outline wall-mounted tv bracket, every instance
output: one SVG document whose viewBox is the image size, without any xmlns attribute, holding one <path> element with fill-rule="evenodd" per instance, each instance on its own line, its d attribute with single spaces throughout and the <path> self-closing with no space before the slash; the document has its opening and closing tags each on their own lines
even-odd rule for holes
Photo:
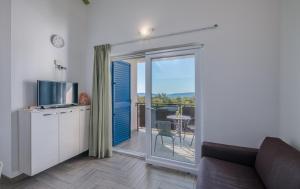
<svg viewBox="0 0 300 189">
<path fill-rule="evenodd" d="M 55 60 L 54 61 L 55 68 L 61 71 L 63 70 L 67 70 L 67 67 L 65 67 L 56 63 L 58 62 Z"/>
</svg>

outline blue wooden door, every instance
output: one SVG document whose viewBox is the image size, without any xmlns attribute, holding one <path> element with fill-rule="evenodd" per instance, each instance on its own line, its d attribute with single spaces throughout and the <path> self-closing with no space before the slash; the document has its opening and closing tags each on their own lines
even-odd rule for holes
<svg viewBox="0 0 300 189">
<path fill-rule="evenodd" d="M 112 63 L 112 114 L 113 112 L 112 118 L 112 122 L 113 126 L 112 130 L 113 138 L 113 146 L 117 145 L 125 141 L 130 139 L 131 135 L 131 96 L 130 89 L 131 91 L 130 83 L 131 77 L 130 68 L 130 64 L 126 62 L 122 61 L 116 61 Z"/>
</svg>

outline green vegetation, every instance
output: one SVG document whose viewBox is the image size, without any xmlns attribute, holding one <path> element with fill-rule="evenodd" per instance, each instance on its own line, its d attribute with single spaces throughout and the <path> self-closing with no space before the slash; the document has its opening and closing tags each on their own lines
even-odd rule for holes
<svg viewBox="0 0 300 189">
<path fill-rule="evenodd" d="M 155 104 L 175 104 L 190 105 L 194 106 L 195 104 L 195 97 L 181 97 L 171 98 L 166 95 L 168 94 L 162 93 L 152 97 L 152 103 Z M 138 103 L 145 103 L 145 97 L 143 96 L 138 96 Z"/>
</svg>

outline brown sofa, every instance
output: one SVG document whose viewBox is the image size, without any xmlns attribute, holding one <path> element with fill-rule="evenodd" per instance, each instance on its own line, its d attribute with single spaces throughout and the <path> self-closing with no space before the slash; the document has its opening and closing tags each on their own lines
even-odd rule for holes
<svg viewBox="0 0 300 189">
<path fill-rule="evenodd" d="M 202 152 L 202 158 L 197 180 L 197 189 L 276 189 L 300 189 L 300 152 L 290 146 L 277 138 L 267 137 L 261 145 L 260 149 L 256 149 L 232 146 L 205 142 L 203 143 Z"/>
</svg>

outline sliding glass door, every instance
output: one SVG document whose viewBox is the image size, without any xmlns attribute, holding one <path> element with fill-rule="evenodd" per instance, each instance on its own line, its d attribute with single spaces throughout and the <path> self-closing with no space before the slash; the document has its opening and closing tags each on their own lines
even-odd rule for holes
<svg viewBox="0 0 300 189">
<path fill-rule="evenodd" d="M 201 128 L 200 123 L 201 107 L 200 82 L 199 47 L 184 48 L 160 51 L 147 53 L 146 58 L 146 116 L 147 138 L 147 162 L 154 164 L 187 171 L 194 172 L 200 156 L 200 133 Z"/>
</svg>

